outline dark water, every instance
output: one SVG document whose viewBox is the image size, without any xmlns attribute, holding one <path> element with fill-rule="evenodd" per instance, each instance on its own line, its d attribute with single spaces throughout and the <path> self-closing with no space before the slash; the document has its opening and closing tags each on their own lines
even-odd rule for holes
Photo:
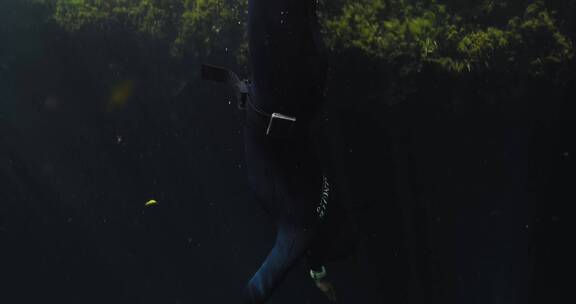
<svg viewBox="0 0 576 304">
<path fill-rule="evenodd" d="M 240 115 L 227 88 L 198 79 L 199 63 L 203 60 L 235 66 L 233 58 L 226 51 L 203 57 L 172 59 L 163 42 L 144 42 L 121 31 L 104 34 L 90 32 L 70 34 L 49 18 L 48 9 L 14 0 L 0 0 L 0 303 L 8 303 L 230 303 L 239 302 L 240 290 L 272 246 L 274 233 L 271 222 L 253 200 L 246 181 Z M 557 303 L 571 300 L 569 273 L 571 207 L 574 200 L 574 78 L 561 85 L 527 81 L 505 85 L 520 87 L 522 92 L 500 103 L 482 102 L 481 86 L 472 85 L 466 102 L 452 100 L 451 90 L 467 83 L 478 84 L 482 76 L 453 82 L 435 78 L 434 71 L 423 70 L 415 80 L 420 90 L 398 104 L 388 105 L 379 87 L 394 77 L 394 71 L 351 50 L 333 55 L 325 118 L 318 129 L 322 150 L 334 175 L 335 197 L 346 203 L 362 242 L 355 257 L 333 264 L 330 269 L 342 303 Z M 300 265 L 275 294 L 271 303 L 326 303 Z M 144 206 L 152 198 L 159 204 Z"/>
</svg>

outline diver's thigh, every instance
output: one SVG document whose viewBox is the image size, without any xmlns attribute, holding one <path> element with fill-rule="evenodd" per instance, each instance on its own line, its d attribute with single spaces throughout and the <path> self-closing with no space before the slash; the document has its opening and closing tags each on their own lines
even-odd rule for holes
<svg viewBox="0 0 576 304">
<path fill-rule="evenodd" d="M 308 229 L 287 223 L 279 223 L 276 239 L 274 246 L 258 270 L 251 279 L 248 284 L 246 292 L 247 296 L 252 300 L 252 303 L 264 303 L 271 295 L 287 274 L 296 264 L 310 246 L 314 238 L 317 231 L 313 229 Z"/>
</svg>

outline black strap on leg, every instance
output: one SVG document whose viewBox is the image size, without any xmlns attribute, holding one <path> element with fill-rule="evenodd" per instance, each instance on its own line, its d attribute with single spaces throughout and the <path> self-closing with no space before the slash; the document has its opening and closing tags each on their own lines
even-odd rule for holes
<svg viewBox="0 0 576 304">
<path fill-rule="evenodd" d="M 248 96 L 249 92 L 248 88 L 249 84 L 248 80 L 241 80 L 236 73 L 226 68 L 208 64 L 202 64 L 201 69 L 201 74 L 204 79 L 213 81 L 218 82 L 224 82 L 228 84 L 233 87 L 237 99 L 238 109 L 244 110 L 249 97 Z"/>
<path fill-rule="evenodd" d="M 202 64 L 201 69 L 202 78 L 217 82 L 227 83 L 233 88 L 237 99 L 239 109 L 254 112 L 249 114 L 250 119 L 253 120 L 254 124 L 262 126 L 265 130 L 266 136 L 278 137 L 285 137 L 293 135 L 296 121 L 296 117 L 289 116 L 281 113 L 269 113 L 260 108 L 251 101 L 249 91 L 250 82 L 247 80 L 241 80 L 236 73 L 226 68 L 209 64 Z"/>
</svg>

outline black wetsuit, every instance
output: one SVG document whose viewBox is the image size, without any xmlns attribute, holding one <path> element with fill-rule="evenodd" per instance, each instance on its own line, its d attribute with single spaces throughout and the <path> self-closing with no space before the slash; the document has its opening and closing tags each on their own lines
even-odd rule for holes
<svg viewBox="0 0 576 304">
<path fill-rule="evenodd" d="M 317 155 L 311 142 L 310 127 L 312 120 L 317 116 L 323 101 L 327 65 L 324 48 L 321 42 L 315 8 L 315 0 L 250 0 L 248 29 L 249 45 L 249 62 L 251 75 L 250 102 L 246 111 L 245 142 L 247 166 L 250 183 L 258 200 L 274 219 L 277 226 L 277 237 L 273 248 L 260 268 L 247 284 L 244 303 L 264 303 L 287 273 L 301 257 L 307 256 L 310 267 L 314 268 L 320 265 L 326 257 L 327 243 L 333 233 L 327 223 L 337 220 L 331 206 L 326 210 L 329 199 L 329 179 L 324 173 Z M 257 111 L 269 113 L 277 112 L 286 115 L 296 117 L 295 131 L 289 135 L 282 132 L 265 135 L 268 119 Z"/>
<path fill-rule="evenodd" d="M 298 115 L 300 122 L 308 121 L 316 114 L 323 101 L 323 96 L 327 67 L 327 61 L 325 49 L 321 39 L 316 12 L 315 0 L 249 0 L 248 36 L 249 42 L 249 60 L 251 76 L 253 87 L 253 101 L 266 110 L 275 111 L 289 115 Z"/>
</svg>

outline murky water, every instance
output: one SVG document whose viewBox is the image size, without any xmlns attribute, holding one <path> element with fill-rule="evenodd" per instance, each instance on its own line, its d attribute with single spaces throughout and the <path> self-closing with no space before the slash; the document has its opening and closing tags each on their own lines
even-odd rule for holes
<svg viewBox="0 0 576 304">
<path fill-rule="evenodd" d="M 0 0 L 0 302 L 5 303 L 209 303 L 241 302 L 241 290 L 274 245 L 274 221 L 258 203 L 249 184 L 243 134 L 244 117 L 231 87 L 201 79 L 202 62 L 228 67 L 243 78 L 251 76 L 247 1 Z M 574 162 L 573 127 L 575 73 L 576 1 L 535 1 L 316 0 L 321 34 L 308 38 L 324 45 L 328 68 L 324 104 L 313 124 L 311 135 L 331 192 L 318 190 L 323 214 L 330 215 L 332 200 L 344 209 L 340 230 L 359 244 L 352 255 L 326 265 L 341 303 L 557 303 L 570 298 L 568 279 L 570 205 L 573 201 Z M 307 16 L 299 1 L 274 1 L 283 8 L 276 15 L 268 2 L 254 0 L 262 9 L 263 24 L 273 24 L 264 42 L 290 45 L 280 57 L 302 73 L 294 79 L 268 69 L 269 80 L 285 81 L 271 90 L 277 92 L 303 89 L 321 67 L 299 39 L 295 15 Z M 304 262 L 295 266 L 272 296 L 270 303 L 328 303 L 309 275 Z M 292 93 L 291 98 L 303 104 L 313 98 Z M 261 55 L 274 64 L 275 56 L 260 51 Z M 279 72 L 287 66 L 278 61 Z"/>
</svg>

